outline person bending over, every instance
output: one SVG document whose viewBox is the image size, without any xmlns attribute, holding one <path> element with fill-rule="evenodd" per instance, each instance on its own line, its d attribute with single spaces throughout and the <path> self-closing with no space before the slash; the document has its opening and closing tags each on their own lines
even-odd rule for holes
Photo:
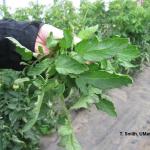
<svg viewBox="0 0 150 150">
<path fill-rule="evenodd" d="M 46 46 L 46 40 L 50 33 L 51 31 L 53 34 L 54 39 L 59 39 L 63 38 L 63 31 L 51 25 L 42 23 L 41 22 L 31 21 L 33 22 L 25 21 L 17 21 L 10 19 L 2 19 L 4 20 L 0 20 L 0 69 L 9 69 L 22 70 L 23 66 L 20 65 L 21 59 L 20 55 L 15 51 L 15 45 L 9 40 L 5 37 L 12 37 L 16 39 L 17 41 L 30 50 L 36 53 L 38 53 L 38 48 L 40 45 L 43 49 L 45 54 L 48 54 L 49 52 L 48 48 Z M 75 37 L 74 40 L 75 43 L 79 42 L 80 40 L 79 38 Z"/>
</svg>

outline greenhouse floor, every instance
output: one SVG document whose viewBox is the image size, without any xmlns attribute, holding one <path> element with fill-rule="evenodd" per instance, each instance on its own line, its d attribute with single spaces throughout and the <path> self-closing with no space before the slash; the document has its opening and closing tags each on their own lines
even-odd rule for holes
<svg viewBox="0 0 150 150">
<path fill-rule="evenodd" d="M 116 118 L 109 117 L 109 116 L 102 112 L 98 112 L 93 106 L 89 111 L 81 111 L 77 113 L 73 120 L 74 128 L 77 137 L 79 141 L 82 146 L 83 150 L 150 150 L 150 67 L 146 67 L 142 73 L 137 76 L 133 85 L 128 87 L 124 87 L 120 89 L 115 89 L 110 91 L 109 94 L 113 99 L 118 115 L 118 117 Z M 41 139 L 41 150 L 61 150 L 61 148 L 57 146 L 58 139 L 56 135 L 51 136 L 53 137 L 45 137 Z"/>
</svg>

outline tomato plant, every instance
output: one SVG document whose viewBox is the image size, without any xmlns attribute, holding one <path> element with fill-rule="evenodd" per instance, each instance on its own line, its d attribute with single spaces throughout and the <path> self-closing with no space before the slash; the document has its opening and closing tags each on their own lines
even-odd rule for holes
<svg viewBox="0 0 150 150">
<path fill-rule="evenodd" d="M 13 72 L 13 74 L 8 71 L 1 72 L 0 111 L 0 125 L 1 135 L 0 142 L 1 149 L 38 149 L 39 137 L 41 135 L 49 134 L 53 132 L 57 132 L 60 138 L 59 145 L 63 147 L 67 150 L 78 150 L 82 149 L 75 136 L 75 134 L 72 126 L 71 111 L 83 108 L 86 109 L 93 105 L 95 105 L 98 110 L 103 111 L 112 117 L 116 117 L 117 113 L 114 105 L 109 97 L 104 94 L 106 90 L 132 84 L 132 79 L 129 75 L 120 74 L 117 70 L 116 63 L 118 67 L 122 65 L 122 63 L 128 63 L 132 64 L 132 60 L 140 56 L 139 50 L 135 46 L 131 45 L 127 38 L 123 38 L 115 37 L 102 40 L 98 38 L 95 34 L 97 26 L 84 29 L 79 34 L 82 39 L 78 44 L 74 45 L 73 42 L 73 34 L 71 30 L 64 30 L 64 38 L 58 41 L 53 38 L 51 33 L 47 41 L 48 48 L 56 46 L 53 50 L 53 56 L 45 55 L 41 53 L 37 56 L 36 60 L 33 60 L 34 55 L 31 51 L 24 47 L 14 39 L 10 37 L 8 37 L 16 46 L 16 51 L 22 56 L 22 60 L 27 64 L 22 72 Z"/>
</svg>

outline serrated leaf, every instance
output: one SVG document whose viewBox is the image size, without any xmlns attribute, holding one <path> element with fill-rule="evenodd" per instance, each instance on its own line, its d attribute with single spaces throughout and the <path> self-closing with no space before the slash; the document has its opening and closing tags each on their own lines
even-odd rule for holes
<svg viewBox="0 0 150 150">
<path fill-rule="evenodd" d="M 76 80 L 75 81 L 77 86 L 84 95 L 87 95 L 88 93 L 88 88 L 85 82 L 82 78 L 76 78 Z"/>
<path fill-rule="evenodd" d="M 97 38 L 93 38 L 93 39 L 82 40 L 82 41 L 78 43 L 75 47 L 76 52 L 82 56 L 84 56 L 84 53 L 87 51 L 97 49 L 98 45 L 99 42 Z"/>
<path fill-rule="evenodd" d="M 112 73 L 110 73 L 106 71 L 101 71 L 93 72 L 89 71 L 84 73 L 78 76 L 80 77 L 76 79 L 76 83 L 78 87 L 79 87 L 82 92 L 85 92 L 87 89 L 87 85 L 92 85 L 92 86 L 103 90 L 107 89 L 116 88 L 126 85 L 130 84 L 132 83 L 132 79 L 128 75 L 124 75 Z"/>
<path fill-rule="evenodd" d="M 81 150 L 81 147 L 79 143 L 74 135 L 70 135 L 66 136 L 63 136 L 61 137 L 61 141 L 59 143 L 60 146 L 65 148 L 65 150 Z"/>
<path fill-rule="evenodd" d="M 33 67 L 31 66 L 28 71 L 27 73 L 29 76 L 33 76 L 40 75 L 42 73 L 52 64 L 53 60 L 54 59 L 45 58 L 47 59 L 45 59 L 38 63 L 34 66 Z"/>
<path fill-rule="evenodd" d="M 58 130 L 58 134 L 62 136 L 64 136 L 69 135 L 73 133 L 72 129 L 67 125 L 65 125 L 61 126 Z"/>
<path fill-rule="evenodd" d="M 106 99 L 102 99 L 97 103 L 96 104 L 97 109 L 105 112 L 109 115 L 113 117 L 116 117 L 117 115 L 114 105 L 112 102 Z"/>
<path fill-rule="evenodd" d="M 126 58 L 130 60 L 139 56 L 139 52 L 137 48 L 129 44 L 128 39 L 124 38 L 115 37 L 113 38 L 106 39 L 104 40 L 99 42 L 99 41 L 95 39 L 91 40 L 84 40 L 77 44 L 76 47 L 76 51 L 85 59 L 91 61 L 102 61 L 102 60 L 111 58 L 115 56 L 123 58 L 127 57 L 129 58 Z M 130 57 L 129 55 L 129 51 L 130 52 L 132 53 Z"/>
<path fill-rule="evenodd" d="M 66 142 L 65 149 L 68 150 L 81 150 L 81 147 L 79 143 L 74 135 L 69 135 L 66 140 Z"/>
<path fill-rule="evenodd" d="M 13 43 L 16 45 L 16 52 L 21 55 L 22 59 L 23 60 L 27 61 L 32 59 L 33 55 L 32 51 L 28 49 L 22 45 L 15 39 L 11 37 L 7 37 L 7 39 L 8 39 Z"/>
<path fill-rule="evenodd" d="M 36 122 L 38 118 L 40 111 L 43 100 L 44 94 L 45 93 L 41 91 L 41 92 L 38 96 L 37 102 L 35 104 L 34 108 L 31 113 L 32 115 L 31 119 L 26 123 L 22 130 L 22 132 L 25 132 L 31 129 Z"/>
<path fill-rule="evenodd" d="M 128 47 L 123 50 L 123 51 L 118 53 L 117 56 L 118 59 L 122 61 L 127 61 L 125 62 L 133 60 L 138 57 L 140 56 L 140 52 L 136 46 L 134 45 L 128 45 Z"/>
<path fill-rule="evenodd" d="M 56 59 L 55 63 L 56 69 L 58 73 L 66 75 L 71 74 L 80 74 L 88 70 L 88 67 L 85 65 L 80 63 L 74 59 L 69 56 L 65 55 L 61 55 Z"/>
<path fill-rule="evenodd" d="M 91 94 L 93 95 L 83 96 L 69 109 L 74 109 L 87 108 L 92 104 L 97 103 L 99 101 L 99 97 L 95 94 Z"/>
<path fill-rule="evenodd" d="M 87 27 L 79 32 L 78 36 L 82 39 L 87 39 L 91 38 L 98 29 L 98 25 L 91 27 Z"/>
<path fill-rule="evenodd" d="M 81 150 L 81 147 L 75 136 L 73 132 L 73 129 L 69 126 L 70 125 L 66 123 L 66 124 L 60 127 L 58 131 L 59 137 L 60 135 L 60 140 L 59 145 L 65 148 L 65 150 Z"/>
<path fill-rule="evenodd" d="M 85 64 L 85 60 L 80 56 L 82 55 L 79 55 L 79 54 L 75 52 L 72 52 L 70 53 L 72 58 L 79 62 L 83 64 Z"/>
</svg>

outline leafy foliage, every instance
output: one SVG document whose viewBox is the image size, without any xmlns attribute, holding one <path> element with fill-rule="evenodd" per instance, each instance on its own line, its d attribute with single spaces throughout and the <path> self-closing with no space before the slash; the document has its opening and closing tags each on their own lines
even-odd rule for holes
<svg viewBox="0 0 150 150">
<path fill-rule="evenodd" d="M 68 124 L 67 122 L 59 128 L 58 133 L 61 138 L 61 140 L 59 144 L 60 146 L 65 147 L 66 150 L 81 150 L 81 147 L 78 142 L 74 135 L 72 127 L 69 126 L 69 122 Z"/>
<path fill-rule="evenodd" d="M 86 28 L 81 30 L 78 35 L 81 39 L 88 39 L 92 37 L 94 33 L 98 30 L 98 25 L 91 27 L 86 27 Z"/>
<path fill-rule="evenodd" d="M 117 114 L 115 110 L 115 108 L 112 102 L 106 99 L 107 98 L 102 98 L 96 105 L 97 109 L 98 109 L 105 112 L 109 114 L 109 115 L 115 117 L 113 116 L 117 116 Z"/>
<path fill-rule="evenodd" d="M 28 113 L 31 108 L 32 110 L 32 103 L 28 94 L 28 90 L 27 88 L 23 88 L 24 84 L 20 85 L 19 77 L 20 73 L 10 70 L 5 70 L 2 72 L 1 70 L 0 75 L 0 81 L 1 85 L 0 92 L 0 139 L 0 148 L 4 150 L 7 149 L 19 150 L 24 149 L 36 149 L 38 145 L 38 138 L 39 140 L 38 133 L 34 130 L 30 130 L 30 132 L 27 132 L 23 134 L 19 130 L 23 127 L 23 123 L 28 115 Z M 29 145 L 28 144 L 29 141 L 32 141 Z M 25 78 L 24 81 L 25 83 Z"/>
<path fill-rule="evenodd" d="M 32 59 L 32 52 L 30 50 L 20 44 L 17 40 L 11 37 L 7 37 L 11 42 L 13 42 L 15 45 L 18 45 L 18 47 L 16 47 L 16 52 L 22 56 L 22 60 L 28 61 L 27 60 L 31 60 Z M 19 48 L 18 48 L 19 47 Z"/>
<path fill-rule="evenodd" d="M 140 49 L 142 53 L 141 57 L 141 62 L 139 62 L 139 64 L 143 63 L 144 59 L 145 60 L 149 61 L 149 46 L 148 46 L 150 43 L 148 36 L 149 37 L 148 33 L 150 32 L 150 28 L 149 23 L 150 16 L 149 14 L 150 2 L 147 6 L 147 8 L 144 8 L 144 6 L 141 6 L 137 5 L 136 1 L 132 1 L 128 0 L 122 2 L 121 0 L 116 0 L 110 4 L 110 8 L 108 12 L 106 13 L 110 14 L 108 18 L 108 22 L 111 30 L 109 31 L 108 35 L 119 35 L 122 37 L 128 37 L 132 43 L 137 45 Z"/>
<path fill-rule="evenodd" d="M 23 149 L 28 150 L 39 149 L 39 136 L 58 131 L 60 137 L 60 141 L 59 145 L 63 147 L 67 150 L 80 150 L 81 148 L 75 136 L 71 122 L 70 111 L 83 108 L 88 109 L 91 105 L 95 105 L 97 109 L 104 112 L 113 117 L 117 115 L 114 105 L 110 99 L 105 96 L 105 91 L 111 88 L 115 88 L 128 85 L 132 83 L 132 77 L 120 73 L 130 71 L 149 60 L 150 52 L 150 37 L 149 39 L 150 26 L 149 22 L 150 18 L 150 5 L 149 0 L 144 0 L 143 6 L 139 6 L 134 2 L 130 0 L 114 0 L 111 4 L 107 12 L 102 1 L 98 1 L 91 3 L 90 1 L 84 0 L 81 3 L 80 9 L 76 10 L 70 1 L 64 0 L 56 1 L 52 7 L 47 7 L 31 3 L 29 8 L 17 9 L 14 13 L 10 13 L 7 7 L 1 6 L 2 17 L 11 18 L 18 20 L 36 20 L 51 24 L 64 30 L 64 38 L 59 41 L 54 39 L 51 33 L 46 42 L 47 48 L 55 48 L 53 59 L 44 55 L 42 49 L 40 49 L 40 56 L 33 61 L 34 54 L 29 50 L 21 45 L 15 39 L 8 37 L 12 42 L 16 44 L 16 51 L 20 54 L 27 65 L 22 72 L 17 72 L 10 70 L 0 70 L 0 149 L 6 149 L 19 150 Z M 74 46 L 73 44 L 73 35 L 74 31 L 83 40 Z"/>
<path fill-rule="evenodd" d="M 36 60 L 32 60 L 33 54 L 28 54 L 29 51 L 14 39 L 10 38 L 8 39 L 16 44 L 16 50 L 26 62 L 26 66 L 23 71 L 12 74 L 6 71 L 2 72 L 1 76 L 0 107 L 1 116 L 0 120 L 1 138 L 3 149 L 27 149 L 38 149 L 38 139 L 40 134 L 46 134 L 57 131 L 60 137 L 60 141 L 59 145 L 63 147 L 67 150 L 81 150 L 81 147 L 76 138 L 72 127 L 70 111 L 75 109 L 88 108 L 92 105 L 96 105 L 97 109 L 105 112 L 111 116 L 116 116 L 115 108 L 112 102 L 102 97 L 104 96 L 105 90 L 118 87 L 125 86 L 132 83 L 131 77 L 116 72 L 116 68 L 112 66 L 112 70 L 109 71 L 101 67 L 102 62 L 111 60 L 110 63 L 118 63 L 118 59 L 123 60 L 124 56 L 126 56 L 128 61 L 132 64 L 131 60 L 132 60 L 139 56 L 139 50 L 130 44 L 126 38 L 111 38 L 103 40 L 97 39 L 94 33 L 97 27 L 90 27 L 91 34 L 84 34 L 82 33 L 83 40 L 74 46 L 72 42 L 73 34 L 70 30 L 64 30 L 64 38 L 57 42 L 57 45 L 53 57 L 46 56 L 42 53 L 40 53 Z M 51 42 L 53 40 L 51 34 L 48 39 L 49 45 L 54 46 Z M 93 52 L 90 58 L 85 56 L 89 52 Z M 128 55 L 129 51 L 132 51 L 132 56 Z M 97 57 L 93 54 L 98 51 Z M 113 58 L 117 56 L 117 59 Z M 88 63 L 87 61 L 93 61 Z"/>
<path fill-rule="evenodd" d="M 88 70 L 88 66 L 85 65 L 80 63 L 74 59 L 66 55 L 61 55 L 56 59 L 55 64 L 57 72 L 64 75 L 73 74 L 80 74 Z"/>
</svg>

